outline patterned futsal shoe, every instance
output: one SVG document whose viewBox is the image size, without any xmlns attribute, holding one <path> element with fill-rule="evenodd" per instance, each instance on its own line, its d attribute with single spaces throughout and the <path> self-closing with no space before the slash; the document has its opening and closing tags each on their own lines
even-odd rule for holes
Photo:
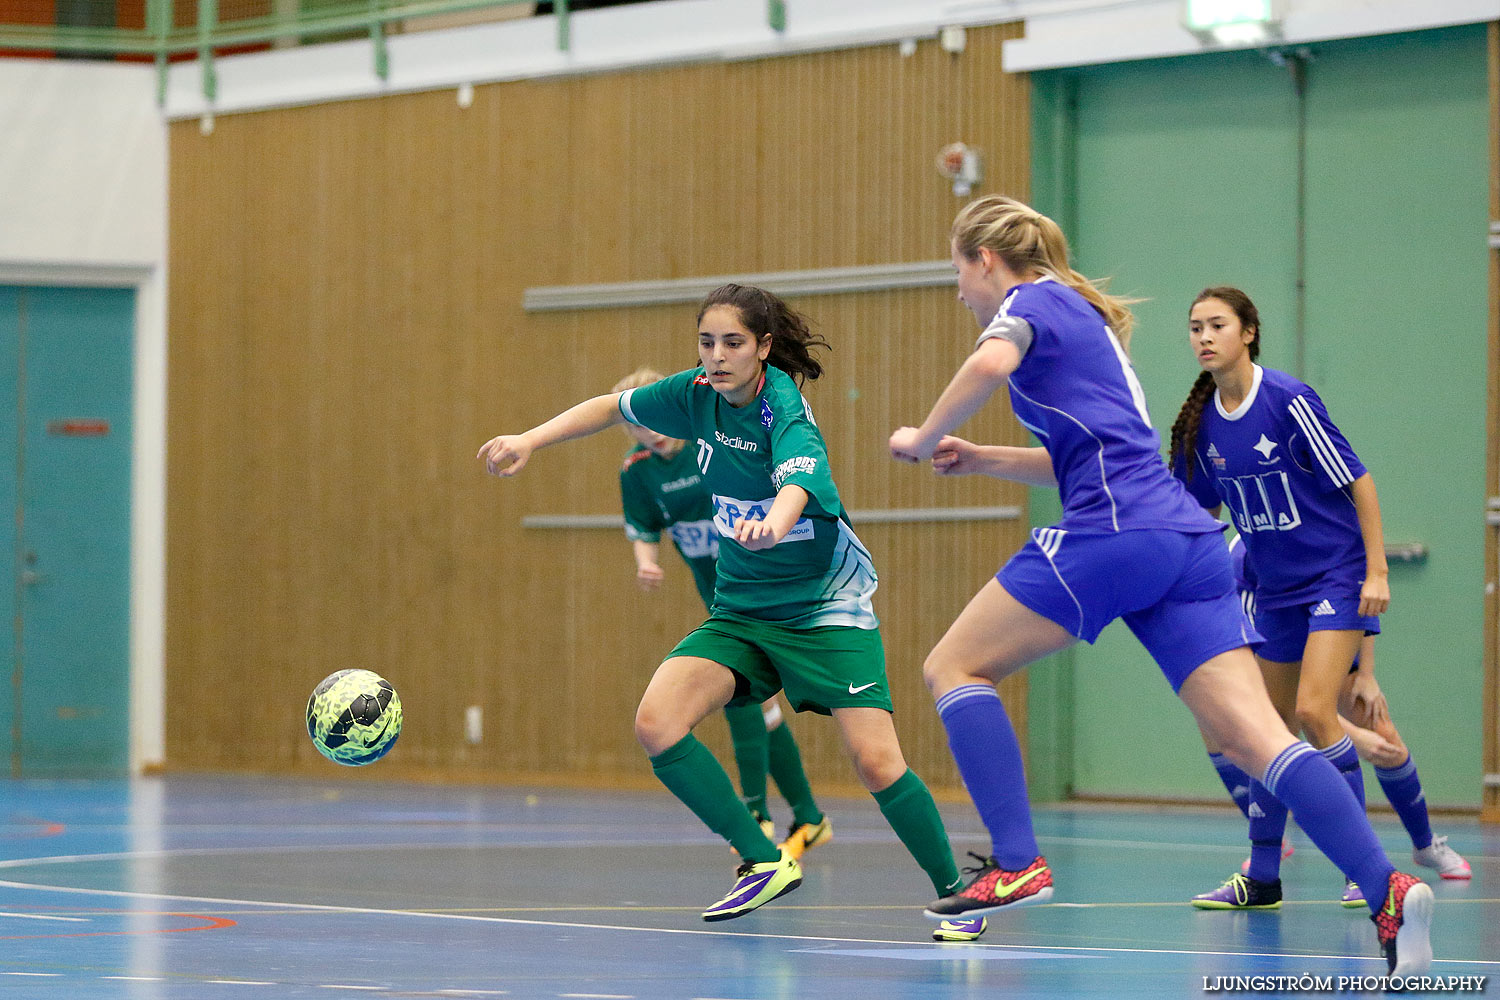
<svg viewBox="0 0 1500 1000">
<path fill-rule="evenodd" d="M 1016 871 L 1001 869 L 993 857 L 985 857 L 969 852 L 981 864 L 977 867 L 964 869 L 964 874 L 973 874 L 974 878 L 961 891 L 930 903 L 924 912 L 929 919 L 941 921 L 955 917 L 975 918 L 996 914 L 1002 910 L 1048 902 L 1053 894 L 1053 876 L 1043 856 L 1037 856 L 1027 868 Z"/>
<path fill-rule="evenodd" d="M 1290 857 L 1295 853 L 1295 848 L 1285 837 L 1282 841 L 1282 849 L 1281 858 L 1284 860 Z M 1240 867 L 1241 874 L 1248 875 L 1251 863 L 1251 858 L 1247 857 L 1242 863 Z"/>
<path fill-rule="evenodd" d="M 1280 879 L 1272 881 L 1259 881 L 1236 872 L 1215 891 L 1193 897 L 1191 903 L 1195 908 L 1211 910 L 1270 910 L 1279 909 L 1283 903 Z"/>
<path fill-rule="evenodd" d="M 1455 851 L 1447 845 L 1448 837 L 1434 837 L 1429 847 L 1413 851 L 1413 861 L 1417 864 L 1437 871 L 1441 878 L 1449 880 L 1471 880 L 1471 869 L 1469 863 Z"/>
<path fill-rule="evenodd" d="M 1345 888 L 1340 898 L 1341 907 L 1352 909 L 1363 907 L 1367 904 L 1364 895 L 1358 884 L 1351 880 L 1346 880 Z"/>
<path fill-rule="evenodd" d="M 987 919 L 983 917 L 975 919 L 943 919 L 932 932 L 933 940 L 941 942 L 971 942 L 977 940 L 987 928 Z"/>
<path fill-rule="evenodd" d="M 802 882 L 801 870 L 797 860 L 783 853 L 779 860 L 759 864 L 747 862 L 736 869 L 737 881 L 729 893 L 702 913 L 702 919 L 706 921 L 721 921 L 741 916 L 797 888 Z"/>
<path fill-rule="evenodd" d="M 1390 876 L 1386 900 L 1380 910 L 1370 917 L 1376 926 L 1379 943 L 1392 977 L 1403 977 L 1425 973 L 1430 969 L 1432 961 L 1430 933 L 1435 900 L 1431 888 L 1414 876 L 1396 872 Z"/>
<path fill-rule="evenodd" d="M 794 821 L 789 829 L 787 837 L 779 846 L 782 851 L 799 860 L 807 850 L 828 842 L 832 839 L 831 822 L 826 815 L 817 823 L 798 824 Z"/>
</svg>

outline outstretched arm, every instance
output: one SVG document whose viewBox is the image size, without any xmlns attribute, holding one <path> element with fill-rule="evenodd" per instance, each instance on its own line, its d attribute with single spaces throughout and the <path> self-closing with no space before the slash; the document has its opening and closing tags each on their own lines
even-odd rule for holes
<svg viewBox="0 0 1500 1000">
<path fill-rule="evenodd" d="M 512 477 L 523 468 L 534 450 L 564 441 L 587 436 L 624 421 L 618 402 L 620 393 L 611 393 L 587 400 L 574 406 L 555 417 L 519 435 L 502 435 L 491 439 L 482 446 L 477 456 L 485 461 L 488 473 L 501 477 Z"/>
<path fill-rule="evenodd" d="M 938 474 L 948 476 L 979 474 L 1015 481 L 1035 486 L 1057 486 L 1055 475 L 1046 447 L 979 446 L 955 436 L 947 435 L 939 441 L 932 457 L 933 470 Z"/>
<path fill-rule="evenodd" d="M 920 428 L 901 427 L 890 437 L 890 450 L 894 458 L 915 463 L 931 458 L 940 440 L 972 417 L 1006 381 L 1021 363 L 1021 353 L 1014 343 L 999 337 L 982 341 L 964 362 Z"/>
</svg>

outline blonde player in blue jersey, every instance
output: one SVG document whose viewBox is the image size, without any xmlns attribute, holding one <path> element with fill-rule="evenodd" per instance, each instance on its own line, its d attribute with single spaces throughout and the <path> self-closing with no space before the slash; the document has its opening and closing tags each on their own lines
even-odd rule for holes
<svg viewBox="0 0 1500 1000">
<path fill-rule="evenodd" d="M 931 793 L 905 762 L 894 728 L 880 632 L 872 604 L 877 579 L 868 553 L 852 531 L 830 472 L 825 444 L 796 380 L 820 377 L 823 367 L 808 349 L 828 346 L 780 299 L 762 289 L 731 284 L 712 291 L 699 309 L 697 335 L 700 366 L 649 385 L 589 399 L 523 434 L 493 437 L 478 452 L 490 473 L 507 478 L 522 470 L 534 450 L 627 421 L 685 441 L 712 495 L 720 548 L 713 608 L 709 620 L 682 640 L 657 669 L 638 707 L 634 728 L 658 778 L 706 825 L 727 840 L 744 859 L 731 891 L 702 912 L 709 922 L 740 916 L 798 887 L 802 878 L 799 862 L 767 838 L 712 755 L 691 733 L 700 720 L 729 703 L 758 705 L 781 690 L 794 710 L 832 714 L 858 777 L 939 893 L 955 891 L 962 882 Z M 974 939 L 983 929 L 982 918 L 954 921 L 951 940 Z"/>
<path fill-rule="evenodd" d="M 689 570 L 706 609 L 712 611 L 718 553 L 718 533 L 713 524 L 713 502 L 694 459 L 681 439 L 667 437 L 640 425 L 626 423 L 623 429 L 636 444 L 625 457 L 619 475 L 626 538 L 631 542 L 639 587 L 650 592 L 658 588 L 665 576 L 659 560 L 663 533 L 667 536 Z M 799 860 L 806 850 L 832 840 L 831 822 L 816 804 L 795 739 L 775 696 L 762 704 L 727 705 L 724 711 L 744 802 L 769 838 L 775 832 L 767 800 L 768 773 L 792 809 L 793 817 L 781 847 Z M 622 392 L 661 381 L 664 375 L 643 367 L 620 380 L 610 391 Z"/>
<path fill-rule="evenodd" d="M 1236 764 L 1259 779 L 1294 810 L 1308 835 L 1350 879 L 1382 889 L 1370 906 L 1380 946 L 1393 973 L 1407 975 L 1430 968 L 1433 893 L 1421 880 L 1395 871 L 1348 786 L 1327 759 L 1291 734 L 1270 702 L 1253 658 L 1219 523 L 1210 518 L 1163 465 L 1141 391 L 1125 352 L 1132 320 L 1125 301 L 1105 295 L 1069 266 L 1065 239 L 1053 220 L 1010 198 L 987 195 L 961 210 L 949 234 L 960 299 L 984 332 L 921 426 L 899 428 L 889 439 L 892 456 L 911 462 L 931 460 L 939 474 L 980 473 L 1059 489 L 1064 513 L 1058 526 L 1033 530 L 1031 539 L 970 602 L 930 654 L 923 668 L 961 774 L 992 839 L 992 850 L 967 886 L 928 905 L 930 917 L 979 916 L 1051 898 L 1053 876 L 1034 839 L 1020 748 L 995 684 L 1028 664 L 1082 639 L 1092 642 L 1107 623 L 1121 617 L 1147 648 L 1198 723 Z M 1041 447 L 980 447 L 949 435 L 1007 384 L 1014 414 L 1041 442 Z"/>
<path fill-rule="evenodd" d="M 1338 709 L 1353 681 L 1367 700 L 1373 694 L 1356 664 L 1363 640 L 1380 632 L 1379 617 L 1390 601 L 1379 505 L 1374 482 L 1314 390 L 1289 374 L 1257 365 L 1261 328 L 1254 302 L 1240 289 L 1225 286 L 1204 289 L 1190 307 L 1189 343 L 1203 369 L 1174 423 L 1170 451 L 1173 471 L 1200 504 L 1216 516 L 1222 504 L 1229 507 L 1254 579 L 1255 626 L 1265 640 L 1255 649 L 1270 696 L 1288 725 L 1297 727 L 1344 776 L 1357 800 L 1364 804 L 1364 783 L 1358 752 Z M 1192 901 L 1203 909 L 1273 908 L 1281 903 L 1280 865 L 1288 809 L 1259 782 L 1251 781 L 1248 812 L 1252 847 L 1249 868 Z M 1419 777 L 1408 753 L 1394 768 L 1376 767 L 1376 777 L 1414 840 L 1413 860 L 1448 878 L 1468 878 L 1468 864 L 1431 831 Z M 1346 882 L 1343 903 L 1357 907 L 1364 901 L 1362 882 Z"/>
</svg>

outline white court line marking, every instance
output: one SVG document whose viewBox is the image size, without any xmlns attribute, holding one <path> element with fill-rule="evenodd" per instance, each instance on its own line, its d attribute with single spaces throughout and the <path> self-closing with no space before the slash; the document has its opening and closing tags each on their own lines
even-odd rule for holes
<svg viewBox="0 0 1500 1000">
<path fill-rule="evenodd" d="M 249 981 L 225 979 L 211 979 L 206 981 L 206 983 L 236 985 L 250 985 L 263 986 L 278 985 L 278 983 L 270 981 Z"/>
<path fill-rule="evenodd" d="M 19 868 L 43 865 L 128 860 L 147 860 L 178 857 L 200 857 L 237 855 L 314 853 L 325 854 L 329 852 L 354 853 L 397 849 L 416 850 L 450 850 L 475 846 L 459 840 L 445 842 L 360 844 L 309 844 L 254 847 L 175 848 L 145 851 L 112 852 L 77 855 L 66 855 L 0 860 L 0 869 Z M 546 839 L 480 845 L 492 849 L 573 847 L 601 849 L 615 847 L 705 846 L 714 843 L 701 837 L 611 840 L 605 839 L 560 842 Z M 1152 844 L 1157 848 L 1171 848 L 1172 844 Z"/>
<path fill-rule="evenodd" d="M 557 996 L 564 998 L 581 998 L 581 1000 L 635 1000 L 634 995 L 597 994 L 586 993 L 564 993 Z"/>
<path fill-rule="evenodd" d="M 32 914 L 9 912 L 0 912 L 0 918 L 7 918 L 62 921 L 69 922 L 90 922 L 85 918 Z"/>
<path fill-rule="evenodd" d="M 100 978 L 106 980 L 134 981 L 141 982 L 160 982 L 165 980 L 161 977 L 125 976 L 101 976 Z"/>
<path fill-rule="evenodd" d="M 463 996 L 495 996 L 508 995 L 508 991 L 500 990 L 455 989 L 454 988 L 436 990 L 435 992 L 440 995 Z"/>
<path fill-rule="evenodd" d="M 0 887 L 50 892 L 146 899 L 159 899 L 220 905 L 252 906 L 328 912 L 556 928 L 795 941 L 808 941 L 861 945 L 882 944 L 915 946 L 920 944 L 909 939 L 875 939 L 724 931 L 680 928 L 659 928 L 432 912 L 226 898 L 43 885 L 0 880 Z M 1378 962 L 1380 958 L 1367 955 L 1334 955 L 1299 953 L 1269 953 L 1150 948 L 976 943 L 965 947 L 1033 951 L 1053 951 L 1122 954 L 1145 954 L 1219 957 Z M 1434 958 L 1434 964 L 1500 966 L 1500 960 Z"/>
<path fill-rule="evenodd" d="M 381 986 L 355 985 L 331 984 L 320 984 L 319 988 L 341 990 L 364 991 L 378 991 L 383 992 L 388 991 L 389 987 Z"/>
<path fill-rule="evenodd" d="M 23 977 L 59 977 L 63 974 L 51 973 L 21 972 L 2 972 L 3 975 Z"/>
</svg>

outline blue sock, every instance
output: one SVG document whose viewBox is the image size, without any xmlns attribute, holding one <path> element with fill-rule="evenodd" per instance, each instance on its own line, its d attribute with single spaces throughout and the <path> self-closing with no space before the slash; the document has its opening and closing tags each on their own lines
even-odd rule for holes
<svg viewBox="0 0 1500 1000">
<path fill-rule="evenodd" d="M 1363 776 L 1360 761 L 1351 739 L 1347 735 L 1331 746 L 1318 751 L 1336 767 L 1348 783 L 1362 809 L 1366 806 L 1366 801 Z"/>
<path fill-rule="evenodd" d="M 1249 818 L 1250 790 L 1251 780 L 1247 774 L 1221 753 L 1210 753 L 1209 757 L 1221 781 L 1235 804 L 1245 816 Z"/>
<path fill-rule="evenodd" d="M 1433 838 L 1424 794 L 1412 757 L 1408 754 L 1406 762 L 1394 769 L 1375 768 L 1376 777 L 1386 796 L 1409 834 L 1415 849 L 1420 850 L 1430 846 Z"/>
<path fill-rule="evenodd" d="M 1250 803 L 1247 811 L 1251 844 L 1250 866 L 1247 877 L 1261 881 L 1273 881 L 1278 880 L 1282 857 L 1282 843 L 1285 833 L 1289 809 L 1259 781 L 1252 781 L 1249 794 Z"/>
<path fill-rule="evenodd" d="M 957 687 L 937 701 L 937 710 L 947 731 L 949 745 L 962 778 L 980 816 L 991 836 L 993 855 L 1001 869 L 1024 870 L 1040 854 L 1032 828 L 1024 767 L 1018 742 L 1005 708 L 992 684 L 973 684 Z"/>
<path fill-rule="evenodd" d="M 1327 759 L 1303 741 L 1297 741 L 1281 752 L 1270 764 L 1263 779 L 1264 786 L 1293 812 L 1305 833 L 1345 876 L 1359 884 L 1373 915 L 1385 902 L 1390 875 L 1395 871 L 1347 783 Z"/>
</svg>

